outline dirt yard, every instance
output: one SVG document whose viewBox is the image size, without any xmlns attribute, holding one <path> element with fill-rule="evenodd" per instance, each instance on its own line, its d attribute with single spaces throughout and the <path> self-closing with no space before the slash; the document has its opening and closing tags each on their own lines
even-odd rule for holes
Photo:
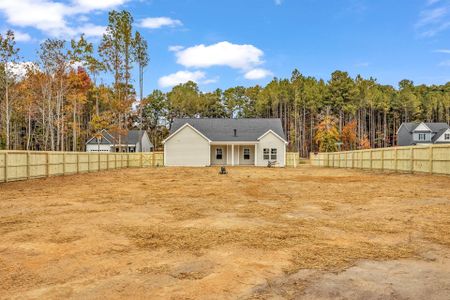
<svg viewBox="0 0 450 300">
<path fill-rule="evenodd" d="M 372 173 L 353 170 L 325 169 L 303 166 L 297 169 L 230 168 L 228 176 L 218 175 L 218 168 L 184 168 L 130 169 L 4 184 L 0 184 L 0 298 L 44 298 L 49 299 L 74 298 L 237 299 L 297 298 L 312 299 L 345 298 L 358 299 L 450 299 L 450 177 L 421 175 Z"/>
</svg>

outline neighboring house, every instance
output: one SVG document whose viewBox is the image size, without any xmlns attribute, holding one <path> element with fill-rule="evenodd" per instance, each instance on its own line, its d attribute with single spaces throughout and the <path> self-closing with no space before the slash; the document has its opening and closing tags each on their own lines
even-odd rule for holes
<svg viewBox="0 0 450 300">
<path fill-rule="evenodd" d="M 267 166 L 269 162 L 277 162 L 277 166 L 284 167 L 287 143 L 280 119 L 223 119 L 194 118 L 190 119 L 174 119 L 169 135 L 164 141 L 164 160 L 166 166 L 199 166 L 224 165 L 229 166 L 242 165 Z"/>
<path fill-rule="evenodd" d="M 450 126 L 445 123 L 402 123 L 397 132 L 397 144 L 400 146 L 405 146 L 421 144 L 429 144 L 450 143 Z"/>
<path fill-rule="evenodd" d="M 127 134 L 121 135 L 120 140 L 118 135 L 109 133 L 107 130 L 102 130 L 100 133 L 101 137 L 98 138 L 94 136 L 86 142 L 86 152 L 149 152 L 153 150 L 153 145 L 150 141 L 148 134 L 145 130 L 140 131 L 138 130 L 129 130 Z"/>
</svg>

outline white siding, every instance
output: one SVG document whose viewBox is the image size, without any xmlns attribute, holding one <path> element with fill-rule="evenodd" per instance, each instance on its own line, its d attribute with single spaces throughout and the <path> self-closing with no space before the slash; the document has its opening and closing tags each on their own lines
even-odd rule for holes
<svg viewBox="0 0 450 300">
<path fill-rule="evenodd" d="M 255 161 L 254 159 L 255 153 L 255 146 L 253 145 L 242 145 L 237 147 L 239 147 L 239 164 L 242 165 L 254 165 Z M 244 149 L 249 149 L 250 155 L 250 159 L 246 160 L 244 158 Z"/>
<path fill-rule="evenodd" d="M 227 158 L 228 153 L 227 148 L 228 148 L 227 145 L 215 145 L 211 146 L 211 165 L 227 165 L 229 160 Z M 216 149 L 217 149 L 220 148 L 222 149 L 222 160 L 220 160 L 216 159 Z"/>
<path fill-rule="evenodd" d="M 284 167 L 285 165 L 286 146 L 284 142 L 274 134 L 270 132 L 264 136 L 259 142 L 256 155 L 257 157 L 257 166 L 267 166 L 268 161 L 272 161 L 272 159 L 266 160 L 263 159 L 263 149 L 265 148 L 269 149 L 276 148 L 277 150 L 277 157 L 276 161 L 280 167 Z"/>
<path fill-rule="evenodd" d="M 165 166 L 210 166 L 210 146 L 208 141 L 198 133 L 190 127 L 186 126 L 164 143 L 165 159 Z"/>
<path fill-rule="evenodd" d="M 418 133 L 414 132 L 413 135 L 413 139 L 415 143 L 424 143 L 431 142 L 432 138 L 432 134 L 427 132 Z M 420 134 L 423 135 L 425 135 L 425 139 L 423 140 L 419 140 L 419 136 Z"/>
<path fill-rule="evenodd" d="M 149 152 L 153 150 L 152 147 L 149 137 L 147 133 L 148 132 L 144 132 L 143 136 L 142 137 L 142 152 Z M 136 150 L 139 151 L 140 149 L 140 143 L 138 142 Z"/>
<path fill-rule="evenodd" d="M 103 144 L 99 145 L 91 144 L 87 144 L 86 147 L 86 152 L 99 152 L 100 149 L 100 152 L 109 152 L 111 151 L 111 147 L 112 146 Z"/>
<path fill-rule="evenodd" d="M 413 130 L 416 131 L 426 131 L 431 132 L 431 129 L 423 123 L 421 123 Z"/>
<path fill-rule="evenodd" d="M 449 129 L 443 133 L 435 142 L 436 143 L 450 143 L 450 139 L 445 139 L 445 135 L 448 134 L 450 134 L 450 129 Z"/>
</svg>

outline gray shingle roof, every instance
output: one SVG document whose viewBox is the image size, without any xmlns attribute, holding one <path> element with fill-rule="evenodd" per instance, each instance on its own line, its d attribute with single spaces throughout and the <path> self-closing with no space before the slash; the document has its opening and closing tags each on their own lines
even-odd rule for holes
<svg viewBox="0 0 450 300">
<path fill-rule="evenodd" d="M 435 143 L 437 139 L 443 135 L 447 130 L 449 128 L 444 128 L 440 130 L 432 137 L 432 142 Z"/>
<path fill-rule="evenodd" d="M 432 132 L 436 133 L 443 129 L 447 129 L 450 128 L 448 124 L 446 123 L 423 123 L 432 130 Z M 416 127 L 420 125 L 421 123 L 414 122 L 410 122 L 408 123 L 403 123 L 410 132 L 414 131 L 416 128 Z"/>
<path fill-rule="evenodd" d="M 121 135 L 121 139 L 120 139 L 122 144 L 137 144 L 144 133 L 142 130 L 140 136 L 139 134 L 139 130 L 130 130 L 129 129 L 128 134 L 125 134 Z M 102 132 L 103 136 L 100 142 L 100 144 L 118 144 L 119 142 L 119 135 L 117 134 L 112 134 L 105 130 Z M 87 144 L 97 144 L 97 139 L 93 139 L 87 142 Z"/>
<path fill-rule="evenodd" d="M 271 130 L 284 139 L 286 139 L 282 126 L 281 119 L 269 118 L 234 119 L 220 118 L 222 119 L 214 118 L 181 118 L 177 119 L 174 119 L 169 133 L 172 134 L 185 124 L 188 123 L 212 141 L 257 141 L 258 138 L 268 131 Z M 237 129 L 237 135 L 234 137 L 234 129 Z"/>
</svg>

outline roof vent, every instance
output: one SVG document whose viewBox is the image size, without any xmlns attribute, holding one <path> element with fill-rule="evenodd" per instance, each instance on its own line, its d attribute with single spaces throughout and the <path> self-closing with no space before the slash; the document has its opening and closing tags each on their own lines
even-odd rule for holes
<svg viewBox="0 0 450 300">
<path fill-rule="evenodd" d="M 237 135 L 237 129 L 232 130 L 234 131 L 234 137 L 238 136 Z"/>
</svg>

